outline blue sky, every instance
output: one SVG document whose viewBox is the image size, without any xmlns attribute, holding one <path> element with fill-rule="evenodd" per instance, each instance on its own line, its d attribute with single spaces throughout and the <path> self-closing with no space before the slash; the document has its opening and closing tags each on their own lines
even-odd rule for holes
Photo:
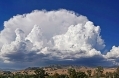
<svg viewBox="0 0 119 78">
<path fill-rule="evenodd" d="M 32 12 L 34 10 L 42 10 L 44 9 L 48 11 L 63 9 L 74 11 L 74 12 L 82 15 L 85 16 L 97 26 L 97 25 L 100 26 L 101 31 L 100 35 L 104 41 L 105 46 L 106 45 L 104 49 L 101 50 L 101 52 L 105 54 L 105 52 L 109 51 L 112 47 L 113 46 L 119 46 L 119 21 L 118 23 L 119 17 L 119 4 L 118 6 L 119 1 L 117 0 L 85 0 L 0 0 L 0 30 L 3 30 L 4 28 L 4 21 L 7 21 L 14 16 L 18 15 L 19 14 L 23 14 Z"/>
<path fill-rule="evenodd" d="M 37 9 L 40 10 L 44 9 L 49 10 L 53 10 L 64 9 L 71 10 L 82 15 L 87 16 L 87 17 L 90 21 L 94 22 L 95 25 L 99 25 L 101 28 L 101 35 L 102 37 L 105 41 L 106 46 L 107 50 L 110 49 L 111 49 L 112 45 L 118 46 L 119 44 L 118 39 L 119 41 L 119 33 L 118 35 L 119 29 L 119 21 L 118 23 L 119 17 L 119 4 L 118 6 L 119 1 L 117 0 L 99 0 L 91 0 L 93 1 L 85 0 L 29 0 L 21 0 L 17 1 L 11 0 L 1 0 L 0 3 L 0 27 L 1 31 L 3 29 L 3 25 L 4 21 L 6 21 L 12 17 L 18 14 L 22 14 L 31 12 L 32 11 Z"/>
</svg>

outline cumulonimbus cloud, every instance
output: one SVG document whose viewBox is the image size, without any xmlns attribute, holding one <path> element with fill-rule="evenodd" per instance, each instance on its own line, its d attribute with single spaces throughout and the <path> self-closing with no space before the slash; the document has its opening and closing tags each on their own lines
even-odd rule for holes
<svg viewBox="0 0 119 78">
<path fill-rule="evenodd" d="M 104 41 L 101 37 L 100 35 L 100 31 L 101 31 L 99 26 L 94 26 L 93 22 L 89 21 L 86 16 L 79 15 L 74 12 L 62 9 L 62 10 L 53 11 L 37 10 L 27 14 L 13 16 L 12 18 L 7 21 L 4 22 L 4 29 L 1 31 L 0 36 L 0 49 L 1 49 L 0 53 L 0 57 L 3 62 L 7 63 L 26 62 L 31 62 L 35 64 L 34 61 L 43 62 L 47 64 L 49 60 L 53 62 L 60 61 L 78 61 L 82 62 L 84 60 L 85 62 L 87 58 L 91 60 L 95 59 L 96 56 L 98 61 L 101 63 L 107 61 L 108 63 L 112 61 L 109 59 L 115 57 L 115 54 L 117 54 L 117 48 L 113 46 L 112 50 L 105 55 L 101 54 L 100 50 L 102 50 L 105 46 Z M 118 57 L 114 58 L 115 60 L 119 57 L 117 56 Z"/>
</svg>

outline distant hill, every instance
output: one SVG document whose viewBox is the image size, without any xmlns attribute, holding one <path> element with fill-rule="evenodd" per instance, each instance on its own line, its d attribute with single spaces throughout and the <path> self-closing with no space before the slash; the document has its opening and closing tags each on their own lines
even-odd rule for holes
<svg viewBox="0 0 119 78">
<path fill-rule="evenodd" d="M 16 71 L 16 69 L 4 69 L 0 68 L 0 71 Z"/>
</svg>

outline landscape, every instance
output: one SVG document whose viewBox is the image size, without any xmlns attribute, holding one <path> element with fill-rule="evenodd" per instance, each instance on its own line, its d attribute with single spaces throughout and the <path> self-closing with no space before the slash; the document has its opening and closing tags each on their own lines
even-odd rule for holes
<svg viewBox="0 0 119 78">
<path fill-rule="evenodd" d="M 0 74 L 0 78 L 7 78 L 5 77 L 10 78 L 119 78 L 119 67 L 115 68 L 116 67 L 111 68 L 113 67 L 109 68 L 103 68 L 102 66 L 94 67 L 88 67 L 73 65 L 74 66 L 70 65 L 49 65 L 51 66 L 41 67 L 29 67 L 25 69 L 20 70 L 8 71 L 1 71 Z"/>
<path fill-rule="evenodd" d="M 115 0 L 77 0 L 0 0 L 0 78 L 119 78 L 119 20 L 119 1 Z"/>
</svg>

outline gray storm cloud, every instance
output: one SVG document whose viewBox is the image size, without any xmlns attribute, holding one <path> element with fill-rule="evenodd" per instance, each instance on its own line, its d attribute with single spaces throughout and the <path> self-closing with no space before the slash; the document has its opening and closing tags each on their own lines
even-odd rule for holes
<svg viewBox="0 0 119 78">
<path fill-rule="evenodd" d="M 118 59 L 117 52 L 119 49 L 118 47 L 113 47 L 112 50 L 105 55 L 101 54 L 100 50 L 101 50 L 105 47 L 104 40 L 101 38 L 100 33 L 100 27 L 98 26 L 94 26 L 93 22 L 89 21 L 86 16 L 79 15 L 71 11 L 66 10 L 62 9 L 62 10 L 53 11 L 49 11 L 41 10 L 43 11 L 37 10 L 27 14 L 13 16 L 12 18 L 7 21 L 4 22 L 4 28 L 0 33 L 0 50 L 1 48 L 0 54 L 0 58 L 3 62 L 7 63 L 26 62 L 32 62 L 38 60 L 36 61 L 40 62 L 45 60 L 46 62 L 49 60 L 55 62 L 60 60 L 64 61 L 68 60 L 80 60 L 80 61 L 86 58 L 93 59 L 97 56 L 97 61 L 100 61 L 101 63 L 105 60 L 107 60 L 108 63 L 110 61 L 114 62 L 110 59 L 113 58 L 114 60 L 117 60 Z M 114 58 L 113 57 L 117 56 Z"/>
</svg>

